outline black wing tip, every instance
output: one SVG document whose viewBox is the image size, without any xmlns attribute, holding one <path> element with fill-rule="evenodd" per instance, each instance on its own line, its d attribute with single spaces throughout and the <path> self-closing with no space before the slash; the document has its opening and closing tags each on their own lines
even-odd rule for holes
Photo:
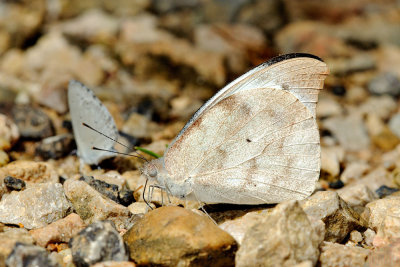
<svg viewBox="0 0 400 267">
<path fill-rule="evenodd" d="M 264 63 L 264 64 L 268 65 L 272 65 L 289 59 L 298 58 L 304 57 L 311 58 L 324 62 L 321 58 L 315 55 L 307 53 L 288 53 L 290 54 L 285 54 L 274 57 Z"/>
</svg>

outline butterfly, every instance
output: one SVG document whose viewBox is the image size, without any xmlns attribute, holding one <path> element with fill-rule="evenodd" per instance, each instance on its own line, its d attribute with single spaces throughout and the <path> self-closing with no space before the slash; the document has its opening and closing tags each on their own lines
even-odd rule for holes
<svg viewBox="0 0 400 267">
<path fill-rule="evenodd" d="M 319 91 L 323 88 L 324 81 L 329 72 L 327 65 L 317 56 L 300 53 L 294 53 L 275 57 L 251 70 L 228 84 L 203 105 L 193 116 L 167 148 L 163 157 L 145 163 L 142 170 L 147 179 L 156 180 L 160 187 L 172 195 L 187 200 L 195 200 L 205 203 L 255 204 L 276 203 L 291 199 L 304 199 L 313 193 L 320 171 L 320 138 L 315 114 Z"/>
<path fill-rule="evenodd" d="M 97 164 L 103 159 L 115 156 L 115 154 L 106 150 L 113 150 L 115 141 L 118 137 L 118 131 L 113 118 L 107 109 L 95 95 L 92 91 L 81 83 L 73 80 L 69 82 L 68 91 L 68 102 L 75 141 L 77 145 L 77 154 L 84 163 L 91 164 Z M 102 151 L 92 149 L 96 146 L 100 146 L 104 149 Z M 97 130 L 97 132 L 85 126 L 85 124 Z M 105 138 L 103 135 L 107 136 L 110 138 Z"/>
</svg>

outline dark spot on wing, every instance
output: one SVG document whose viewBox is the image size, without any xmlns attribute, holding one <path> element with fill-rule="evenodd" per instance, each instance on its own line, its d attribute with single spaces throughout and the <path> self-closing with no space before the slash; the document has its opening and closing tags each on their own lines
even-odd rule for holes
<svg viewBox="0 0 400 267">
<path fill-rule="evenodd" d="M 248 142 L 253 142 L 248 138 L 245 140 Z"/>
</svg>

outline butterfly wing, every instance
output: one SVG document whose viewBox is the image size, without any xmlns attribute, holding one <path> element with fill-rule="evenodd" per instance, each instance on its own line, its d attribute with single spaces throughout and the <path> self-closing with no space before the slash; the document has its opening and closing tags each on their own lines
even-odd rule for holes
<svg viewBox="0 0 400 267">
<path fill-rule="evenodd" d="M 104 151 L 92 150 L 94 146 L 109 150 L 112 150 L 115 142 L 82 125 L 85 123 L 107 136 L 115 140 L 118 136 L 118 131 L 111 115 L 107 109 L 94 94 L 91 90 L 79 82 L 75 81 L 70 81 L 68 91 L 68 101 L 74 135 L 78 150 L 78 155 L 86 164 L 98 164 L 101 160 L 113 155 L 113 153 Z"/>
<path fill-rule="evenodd" d="M 298 98 L 303 104 L 307 106 L 315 118 L 315 109 L 319 92 L 323 87 L 324 80 L 328 72 L 326 64 L 319 58 L 313 55 L 304 53 L 293 53 L 279 56 L 272 59 L 258 66 L 239 77 L 227 85 L 223 88 L 203 105 L 193 116 L 173 141 L 171 145 L 180 138 L 184 132 L 200 115 L 223 99 L 231 95 L 244 90 L 259 88 L 272 88 L 286 90 L 290 92 Z"/>
<path fill-rule="evenodd" d="M 318 128 L 314 116 L 314 110 L 307 106 L 308 99 L 316 99 L 317 93 L 323 87 L 323 78 L 328 72 L 326 65 L 319 60 L 306 58 L 305 66 L 301 67 L 298 58 L 289 58 L 251 72 L 258 78 L 261 71 L 267 76 L 272 76 L 267 70 L 276 64 L 280 64 L 281 72 L 273 68 L 273 73 L 278 73 L 281 77 L 270 83 L 267 88 L 258 87 L 249 74 L 245 74 L 245 79 L 239 78 L 240 86 L 231 85 L 231 89 L 220 94 L 218 101 L 210 103 L 197 118 L 188 125 L 185 130 L 167 151 L 164 158 L 165 168 L 171 179 L 178 183 L 183 180 L 189 180 L 196 198 L 206 203 L 224 203 L 247 204 L 276 203 L 288 199 L 302 199 L 311 194 L 315 187 L 315 183 L 319 176 L 320 164 L 320 149 Z M 304 90 L 297 97 L 290 89 L 295 91 Z M 289 72 L 288 69 L 295 70 L 301 69 L 306 71 Z M 316 88 L 310 90 L 304 87 Z M 250 88 L 251 83 L 256 87 Z"/>
</svg>

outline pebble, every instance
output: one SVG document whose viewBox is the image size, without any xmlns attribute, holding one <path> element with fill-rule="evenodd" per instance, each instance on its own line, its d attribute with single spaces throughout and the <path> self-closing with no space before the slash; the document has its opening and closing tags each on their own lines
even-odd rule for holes
<svg viewBox="0 0 400 267">
<path fill-rule="evenodd" d="M 395 134 L 399 139 L 400 137 L 400 113 L 397 113 L 391 117 L 388 125 L 391 132 Z"/>
<path fill-rule="evenodd" d="M 128 253 L 123 240 L 116 229 L 114 224 L 110 221 L 98 221 L 91 224 L 78 233 L 78 234 L 70 240 L 69 245 L 71 249 L 74 263 L 77 267 L 84 267 L 103 261 L 128 261 Z"/>
<path fill-rule="evenodd" d="M 381 199 L 376 200 L 371 202 L 366 205 L 367 210 L 365 212 L 369 227 L 376 232 L 383 222 L 386 216 L 400 216 L 400 212 L 399 208 L 400 202 L 400 197 L 396 196 L 392 196 L 394 197 L 389 197 Z"/>
<path fill-rule="evenodd" d="M 331 180 L 334 178 L 338 177 L 340 173 L 340 162 L 343 161 L 345 152 L 343 148 L 339 146 L 335 146 L 337 147 L 321 147 L 321 171 L 322 171 L 328 176 L 326 180 Z"/>
<path fill-rule="evenodd" d="M 324 241 L 339 242 L 343 241 L 350 232 L 354 230 L 361 230 L 365 228 L 366 224 L 357 212 L 356 212 L 343 200 L 339 196 L 336 192 L 330 191 L 319 191 L 307 199 L 303 200 L 300 202 L 303 209 L 308 216 L 320 219 L 325 223 L 325 234 Z"/>
<path fill-rule="evenodd" d="M 76 149 L 76 145 L 74 143 L 73 134 L 63 134 L 60 135 L 48 137 L 42 140 L 38 145 L 35 150 L 36 155 L 41 156 L 44 160 L 51 159 L 58 159 L 66 156 L 71 153 L 73 149 Z"/>
<path fill-rule="evenodd" d="M 391 241 L 396 239 L 400 239 L 400 213 L 395 213 L 397 214 L 388 214 L 384 217 L 382 222 L 380 226 L 378 227 L 376 235 L 373 241 L 373 245 L 376 247 L 381 247 L 386 244 L 390 243 Z"/>
<path fill-rule="evenodd" d="M 80 231 L 85 227 L 85 225 L 81 218 L 76 213 L 71 213 L 71 214 L 48 225 L 42 228 L 34 229 L 29 232 L 34 239 L 37 245 L 44 247 L 51 243 L 62 243 L 60 242 L 66 243 Z"/>
<path fill-rule="evenodd" d="M 135 267 L 136 265 L 135 263 L 126 261 L 105 261 L 101 262 L 91 265 L 91 267 Z"/>
<path fill-rule="evenodd" d="M 357 151 L 369 148 L 370 143 L 370 139 L 367 132 L 366 128 L 363 122 L 361 117 L 356 115 L 351 115 L 344 117 L 338 116 L 327 119 L 323 121 L 323 128 L 329 130 L 338 141 L 343 148 L 350 151 Z"/>
<path fill-rule="evenodd" d="M 33 184 L 24 190 L 22 191 L 13 191 L 9 194 L 4 195 L 0 202 L 0 222 L 8 224 L 23 225 L 24 228 L 29 229 L 34 229 L 43 227 L 64 217 L 70 212 L 71 207 L 69 201 L 66 199 L 62 185 L 58 183 L 42 183 L 38 184 Z"/>
<path fill-rule="evenodd" d="M 318 118 L 326 118 L 331 117 L 338 116 L 342 115 L 343 111 L 343 110 L 339 103 L 333 99 L 331 98 L 321 98 L 318 102 L 317 108 L 316 109 L 316 113 Z"/>
<path fill-rule="evenodd" d="M 344 187 L 341 189 L 336 191 L 339 195 L 346 203 L 352 207 L 362 206 L 360 207 L 362 207 L 371 202 L 379 198 L 377 196 L 367 185 L 363 184 L 355 183 Z"/>
<path fill-rule="evenodd" d="M 398 107 L 397 102 L 391 96 L 387 95 L 383 95 L 381 96 L 372 96 L 367 99 L 359 108 L 360 112 L 361 112 L 365 115 L 369 115 L 374 114 L 384 121 L 390 119 L 391 114 L 396 111 Z M 353 126 L 354 127 L 357 125 Z"/>
<path fill-rule="evenodd" d="M 53 267 L 59 267 L 59 265 L 55 258 L 51 257 L 50 253 L 43 248 L 37 246 L 26 244 L 20 243 L 16 243 L 16 244 L 11 253 L 6 260 L 6 266 L 30 266 Z"/>
<path fill-rule="evenodd" d="M 359 243 L 363 241 L 363 237 L 361 233 L 355 230 L 353 230 L 352 232 L 351 230 L 350 237 L 349 239 L 354 242 L 357 243 Z"/>
<path fill-rule="evenodd" d="M 328 242 L 324 242 L 321 248 L 320 264 L 324 267 L 349 266 L 358 266 L 363 267 L 370 253 L 370 250 L 359 247 L 351 246 L 346 246 L 341 244 Z"/>
<path fill-rule="evenodd" d="M 388 196 L 400 190 L 398 188 L 394 188 L 386 186 L 387 185 L 382 185 L 382 186 L 378 188 L 375 192 L 377 194 L 379 198 L 383 198 Z"/>
<path fill-rule="evenodd" d="M 260 222 L 255 224 L 247 230 L 236 256 L 236 266 L 292 266 L 309 260 L 313 265 L 317 262 L 319 254 L 319 244 L 323 241 L 323 236 L 319 236 L 312 226 L 307 216 L 302 209 L 297 201 L 288 201 L 277 205 L 271 213 L 263 217 Z"/>
<path fill-rule="evenodd" d="M 130 224 L 132 214 L 130 213 L 129 209 L 119 204 L 104 196 L 85 182 L 68 179 L 64 184 L 65 195 L 70 200 L 75 211 L 86 224 L 89 224 L 101 220 L 108 220 L 113 221 L 119 231 L 127 228 Z"/>
<path fill-rule="evenodd" d="M 183 208 L 169 206 L 165 206 L 151 211 L 138 221 L 124 235 L 124 239 L 129 248 L 131 258 L 139 265 L 158 265 L 181 266 L 191 266 L 195 265 L 202 266 L 233 266 L 235 254 L 237 247 L 235 240 L 228 234 L 215 225 L 207 216 L 198 214 Z"/>
<path fill-rule="evenodd" d="M 400 95 L 400 81 L 398 77 L 393 73 L 389 72 L 385 72 L 379 74 L 375 77 L 368 83 L 367 87 L 370 93 L 377 95 L 380 95 L 387 94 L 391 96 L 396 97 Z"/>
<path fill-rule="evenodd" d="M 363 234 L 363 238 L 366 245 L 370 247 L 373 246 L 373 241 L 376 235 L 376 234 L 372 229 L 368 228 Z"/>
<path fill-rule="evenodd" d="M 19 160 L 21 161 L 15 161 L 8 164 L 0 169 L 0 177 L 12 176 L 17 179 L 20 179 L 27 183 L 45 183 L 49 182 L 52 183 L 56 183 L 60 180 L 57 173 L 53 166 L 48 163 L 44 162 L 38 162 Z"/>
<path fill-rule="evenodd" d="M 13 119 L 17 126 L 20 133 L 21 137 L 25 138 L 34 139 L 42 139 L 53 135 L 54 132 L 53 125 L 48 115 L 38 108 L 30 106 L 25 105 L 23 106 L 15 106 L 12 111 Z"/>
<path fill-rule="evenodd" d="M 374 58 L 370 54 L 366 53 L 359 53 L 347 59 L 340 58 L 336 60 L 330 60 L 329 62 L 330 72 L 336 75 L 343 75 L 350 74 L 356 72 L 360 72 L 370 70 L 375 68 L 376 66 L 376 62 Z"/>
<path fill-rule="evenodd" d="M 134 202 L 128 206 L 129 211 L 133 214 L 145 214 L 151 210 L 149 206 L 144 202 Z M 152 208 L 154 209 L 156 208 L 154 204 L 153 203 L 149 203 Z"/>
<path fill-rule="evenodd" d="M 6 185 L 8 189 L 12 190 L 19 191 L 25 188 L 26 185 L 24 181 L 20 179 L 15 178 L 11 176 L 8 176 L 4 178 L 4 184 Z"/>
<path fill-rule="evenodd" d="M 121 130 L 125 133 L 130 135 L 136 138 L 148 138 L 153 134 L 159 131 L 160 127 L 154 122 L 150 121 L 146 116 L 136 113 L 132 113 L 126 121 L 123 126 Z"/>
<path fill-rule="evenodd" d="M 370 170 L 370 165 L 365 162 L 359 161 L 361 162 L 351 162 L 347 164 L 340 176 L 340 180 L 341 180 L 346 184 L 352 183 L 357 181 L 358 180 L 365 174 Z"/>
<path fill-rule="evenodd" d="M 19 133 L 17 125 L 8 117 L 5 115 L 0 113 L 0 150 L 8 150 L 18 141 L 19 137 Z"/>
<path fill-rule="evenodd" d="M 3 267 L 4 266 L 4 262 L 13 249 L 16 243 L 21 243 L 25 244 L 32 245 L 34 244 L 34 240 L 27 230 L 22 228 L 12 228 L 7 231 L 3 232 L 0 233 L 0 263 Z"/>
</svg>

